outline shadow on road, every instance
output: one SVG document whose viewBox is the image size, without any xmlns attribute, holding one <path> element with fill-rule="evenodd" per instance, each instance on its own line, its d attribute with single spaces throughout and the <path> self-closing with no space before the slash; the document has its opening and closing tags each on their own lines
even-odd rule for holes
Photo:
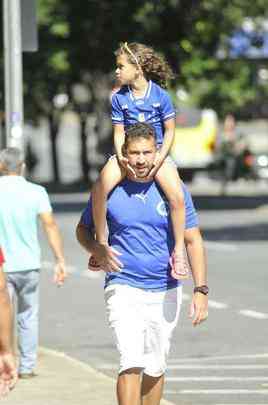
<svg viewBox="0 0 268 405">
<path fill-rule="evenodd" d="M 266 193 L 258 193 L 251 195 L 240 193 L 221 195 L 214 193 L 214 195 L 208 194 L 195 194 L 193 189 L 192 195 L 195 206 L 197 210 L 246 210 L 255 209 L 268 204 L 268 189 Z M 56 194 L 64 197 L 53 203 L 54 211 L 60 213 L 69 212 L 81 212 L 85 206 L 84 200 L 82 203 L 81 198 L 77 197 L 82 193 L 87 193 L 90 189 L 90 184 L 81 180 L 71 184 L 45 183 L 41 184 L 46 187 L 47 191 L 51 194 Z M 69 194 L 73 194 L 73 199 L 68 198 L 66 200 L 63 195 L 68 196 Z"/>
<path fill-rule="evenodd" d="M 238 242 L 253 241 L 268 241 L 268 223 L 260 224 L 252 224 L 232 226 L 227 226 L 217 227 L 217 229 L 209 229 L 202 226 L 202 233 L 206 241 L 217 241 L 226 242 L 230 241 L 234 242 L 234 241 Z"/>
<path fill-rule="evenodd" d="M 246 210 L 255 209 L 267 205 L 268 207 L 268 195 L 242 196 L 233 195 L 223 196 L 199 195 L 194 195 L 194 192 L 192 196 L 193 198 L 194 204 L 197 210 L 201 211 L 202 210 Z M 53 205 L 54 211 L 60 213 L 69 212 L 81 212 L 85 208 L 86 202 L 81 202 L 81 198 L 76 201 L 76 195 L 75 193 L 71 202 L 70 200 L 64 201 L 65 200 L 54 202 Z M 66 195 L 67 193 L 61 193 Z"/>
<path fill-rule="evenodd" d="M 64 214 L 65 213 L 82 213 L 82 212 L 86 207 L 86 202 L 71 202 L 67 201 L 69 202 L 52 202 L 53 210 L 56 213 Z"/>
<path fill-rule="evenodd" d="M 202 227 L 202 232 L 206 240 L 211 241 L 268 241 L 268 195 L 257 195 L 249 196 L 233 195 L 221 196 L 201 195 L 193 196 L 195 206 L 198 211 L 210 211 L 247 210 L 262 209 L 259 207 L 267 206 L 267 211 L 265 208 L 262 215 L 262 221 L 259 220 L 253 223 L 235 224 L 235 216 L 234 219 L 233 224 L 224 225 L 220 225 L 215 228 L 210 228 Z M 231 215 L 237 215 L 232 213 Z"/>
<path fill-rule="evenodd" d="M 268 195 L 263 194 L 263 195 L 246 196 L 236 195 L 219 196 L 203 195 L 194 195 L 194 192 L 192 196 L 197 210 L 232 210 L 251 209 L 255 209 L 264 205 L 268 205 Z"/>
<path fill-rule="evenodd" d="M 263 222 L 257 221 L 253 223 L 238 224 L 218 225 L 217 228 L 206 227 L 202 227 L 202 233 L 207 241 L 263 241 L 267 241 L 268 237 L 268 208 L 263 211 L 262 217 Z M 252 210 L 259 208 L 265 205 L 268 207 L 268 195 L 242 196 L 233 195 L 223 196 L 199 195 L 193 195 L 193 198 L 195 206 L 198 211 L 205 211 Z M 64 196 L 60 197 L 59 201 L 53 201 L 53 207 L 54 211 L 59 214 L 77 213 L 78 218 L 86 206 L 86 195 L 83 195 L 82 202 L 81 199 L 82 194 L 75 192 L 70 195 L 70 189 L 69 192 L 61 192 L 68 197 L 67 201 Z"/>
</svg>

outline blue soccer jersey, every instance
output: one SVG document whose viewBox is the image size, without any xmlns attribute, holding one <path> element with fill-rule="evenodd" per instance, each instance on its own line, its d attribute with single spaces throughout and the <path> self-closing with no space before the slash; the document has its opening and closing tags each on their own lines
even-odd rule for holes
<svg viewBox="0 0 268 405">
<path fill-rule="evenodd" d="M 142 98 L 135 98 L 129 86 L 124 86 L 116 93 L 112 96 L 112 111 L 111 115 L 113 124 L 122 124 L 126 127 L 137 122 L 145 122 L 153 126 L 155 130 L 158 145 L 162 145 L 164 136 L 164 122 L 175 117 L 175 109 L 167 92 L 158 85 L 152 81 L 149 81 L 147 90 L 145 96 Z"/>
<path fill-rule="evenodd" d="M 115 272 L 107 273 L 105 285 L 113 283 L 120 284 L 125 284 L 142 289 L 163 290 L 176 286 L 180 283 L 170 276 L 169 259 L 174 247 L 174 238 L 169 213 L 169 208 L 164 195 L 155 182 L 142 183 L 124 180 L 109 194 L 107 209 L 107 220 L 109 231 L 109 244 L 122 254 L 120 260 L 124 266 L 121 273 Z M 190 194 L 183 185 L 186 214 L 186 228 L 198 227 L 197 215 Z M 93 229 L 91 199 L 81 218 L 81 223 L 88 228 Z"/>
</svg>

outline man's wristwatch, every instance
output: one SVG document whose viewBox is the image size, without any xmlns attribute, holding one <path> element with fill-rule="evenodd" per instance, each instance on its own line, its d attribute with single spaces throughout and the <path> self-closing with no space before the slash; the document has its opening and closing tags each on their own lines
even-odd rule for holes
<svg viewBox="0 0 268 405">
<path fill-rule="evenodd" d="M 207 285 L 201 285 L 203 286 L 198 286 L 194 288 L 194 293 L 198 292 L 204 294 L 204 295 L 208 295 L 209 291 L 209 289 Z"/>
</svg>

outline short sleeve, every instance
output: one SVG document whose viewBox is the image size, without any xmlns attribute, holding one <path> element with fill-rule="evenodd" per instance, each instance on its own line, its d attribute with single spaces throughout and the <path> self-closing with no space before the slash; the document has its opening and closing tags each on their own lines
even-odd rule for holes
<svg viewBox="0 0 268 405">
<path fill-rule="evenodd" d="M 188 229 L 192 228 L 197 227 L 199 226 L 198 217 L 196 210 L 193 203 L 191 195 L 186 186 L 182 183 L 183 190 L 184 194 L 185 212 L 185 228 Z"/>
<path fill-rule="evenodd" d="M 82 213 L 80 220 L 80 224 L 81 224 L 90 230 L 94 229 L 94 225 L 92 211 L 92 203 L 91 198 L 90 198 L 87 204 L 87 206 Z"/>
<path fill-rule="evenodd" d="M 111 115 L 112 123 L 115 124 L 123 124 L 124 122 L 124 116 L 123 111 L 120 105 L 117 94 L 115 94 L 112 96 L 111 105 Z"/>
<path fill-rule="evenodd" d="M 166 91 L 163 90 L 162 92 L 161 101 L 161 117 L 162 121 L 165 121 L 175 117 L 176 113 L 173 104 L 169 95 Z"/>
<path fill-rule="evenodd" d="M 38 207 L 38 214 L 46 213 L 48 212 L 52 212 L 52 209 L 47 191 L 42 187 L 41 186 L 39 190 Z"/>
<path fill-rule="evenodd" d="M 1 247 L 0 250 L 0 266 L 3 265 L 4 261 L 4 258 L 3 253 Z"/>
</svg>

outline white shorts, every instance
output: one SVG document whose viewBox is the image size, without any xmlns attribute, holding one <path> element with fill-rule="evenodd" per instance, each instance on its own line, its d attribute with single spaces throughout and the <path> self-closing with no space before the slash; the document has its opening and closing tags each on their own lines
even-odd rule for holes
<svg viewBox="0 0 268 405">
<path fill-rule="evenodd" d="M 106 309 L 110 328 L 112 329 L 116 344 L 120 357 L 119 373 L 132 368 L 140 368 L 148 375 L 154 377 L 158 377 L 165 373 L 167 365 L 167 357 L 169 352 L 172 333 L 176 326 L 178 319 L 181 305 L 182 295 L 182 286 L 164 291 L 154 292 L 131 287 L 127 285 L 114 284 L 109 286 L 105 289 L 105 297 Z"/>
</svg>

